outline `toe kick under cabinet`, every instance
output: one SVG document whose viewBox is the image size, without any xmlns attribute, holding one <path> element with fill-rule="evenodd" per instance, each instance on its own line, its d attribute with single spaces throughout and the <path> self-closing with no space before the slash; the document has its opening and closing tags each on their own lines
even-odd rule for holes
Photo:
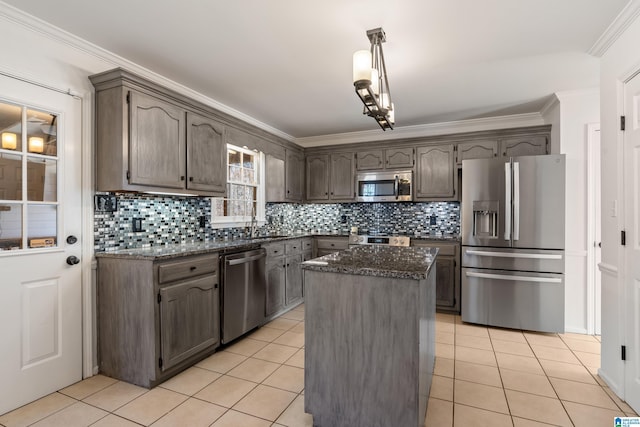
<svg viewBox="0 0 640 427">
<path fill-rule="evenodd" d="M 108 376 L 145 387 L 151 388 L 214 352 L 220 343 L 219 307 L 218 254 L 207 254 L 180 257 L 164 261 L 145 259 L 98 257 L 97 303 L 98 307 L 98 347 L 100 372 Z"/>
</svg>

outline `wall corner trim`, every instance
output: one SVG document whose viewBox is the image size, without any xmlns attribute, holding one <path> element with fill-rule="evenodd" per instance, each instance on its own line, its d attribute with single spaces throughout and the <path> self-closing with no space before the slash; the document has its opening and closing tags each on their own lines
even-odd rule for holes
<svg viewBox="0 0 640 427">
<path fill-rule="evenodd" d="M 602 57 L 610 47 L 624 32 L 635 20 L 640 14 L 640 0 L 631 0 L 618 15 L 594 44 L 587 52 L 589 54 L 596 57 Z"/>
</svg>

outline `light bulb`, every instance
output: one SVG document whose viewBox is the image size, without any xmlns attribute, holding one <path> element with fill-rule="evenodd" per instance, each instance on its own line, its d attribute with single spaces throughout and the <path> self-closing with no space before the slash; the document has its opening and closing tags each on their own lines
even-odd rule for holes
<svg viewBox="0 0 640 427">
<path fill-rule="evenodd" d="M 8 149 L 15 150 L 17 147 L 17 135 L 14 133 L 9 132 L 5 132 L 3 133 L 2 134 L 2 141 L 1 145 L 3 149 Z"/>
</svg>

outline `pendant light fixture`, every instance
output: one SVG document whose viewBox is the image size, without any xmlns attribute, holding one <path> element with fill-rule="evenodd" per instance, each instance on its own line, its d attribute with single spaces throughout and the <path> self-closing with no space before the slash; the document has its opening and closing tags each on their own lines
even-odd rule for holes
<svg viewBox="0 0 640 427">
<path fill-rule="evenodd" d="M 381 44 L 386 41 L 386 35 L 381 27 L 367 31 L 367 36 L 372 44 L 370 50 L 361 50 L 354 53 L 353 58 L 353 82 L 356 93 L 364 105 L 363 114 L 373 117 L 383 130 L 392 129 L 395 123 L 394 106 L 391 98 L 382 48 Z"/>
</svg>

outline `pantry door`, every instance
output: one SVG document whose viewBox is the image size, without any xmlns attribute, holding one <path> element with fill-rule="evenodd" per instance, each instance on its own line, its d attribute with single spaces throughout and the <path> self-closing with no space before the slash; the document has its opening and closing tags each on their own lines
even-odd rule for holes
<svg viewBox="0 0 640 427">
<path fill-rule="evenodd" d="M 624 96 L 625 100 L 624 108 L 627 123 L 624 135 L 624 179 L 626 243 L 624 248 L 625 256 L 625 298 L 626 305 L 625 309 L 626 324 L 619 327 L 625 331 L 624 339 L 626 358 L 624 372 L 625 384 L 624 399 L 636 411 L 640 411 L 640 262 L 640 73 L 625 84 Z"/>
<path fill-rule="evenodd" d="M 82 230 L 81 205 L 81 101 L 69 95 L 9 77 L 0 74 L 0 252 L 0 415 L 80 380 L 82 375 L 82 334 L 81 269 L 86 260 L 81 260 Z"/>
</svg>

